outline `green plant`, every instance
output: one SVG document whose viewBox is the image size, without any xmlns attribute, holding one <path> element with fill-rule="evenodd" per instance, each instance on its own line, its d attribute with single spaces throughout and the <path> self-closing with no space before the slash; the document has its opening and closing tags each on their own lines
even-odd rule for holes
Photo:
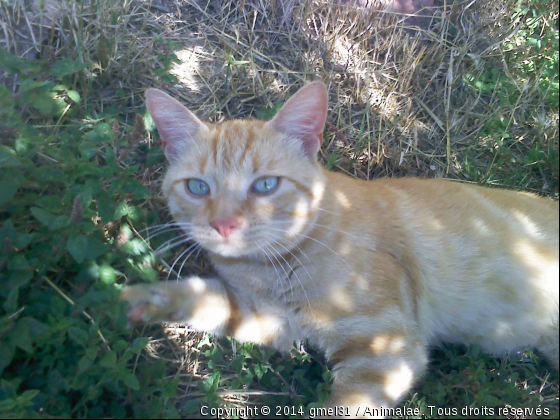
<svg viewBox="0 0 560 420">
<path fill-rule="evenodd" d="M 153 256 L 143 244 L 133 240 L 123 243 L 123 236 L 131 235 L 131 226 L 154 222 L 159 217 L 142 206 L 152 195 L 138 179 L 162 149 L 149 149 L 142 157 L 133 151 L 144 144 L 142 118 L 137 118 L 135 126 L 125 126 L 115 115 L 107 114 L 93 118 L 85 114 L 80 106 L 84 64 L 67 59 L 49 63 L 37 61 L 26 62 L 0 49 L 0 64 L 11 73 L 19 75 L 19 85 L 14 93 L 0 85 L 0 122 L 2 137 L 0 149 L 0 214 L 3 221 L 0 231 L 0 294 L 3 303 L 0 312 L 0 417 L 26 418 L 48 415 L 68 417 L 126 417 L 139 408 L 148 416 L 173 415 L 174 407 L 167 402 L 174 394 L 173 379 L 164 379 L 164 362 L 150 364 L 137 370 L 140 352 L 148 345 L 149 338 L 132 339 L 125 329 L 127 321 L 123 306 L 116 301 L 122 279 L 130 277 L 153 281 L 157 277 L 153 265 Z"/>
</svg>

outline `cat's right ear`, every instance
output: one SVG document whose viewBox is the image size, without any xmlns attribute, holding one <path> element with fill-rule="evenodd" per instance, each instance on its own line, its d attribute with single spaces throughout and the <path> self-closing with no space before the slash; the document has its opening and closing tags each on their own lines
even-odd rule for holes
<svg viewBox="0 0 560 420">
<path fill-rule="evenodd" d="M 209 130 L 207 126 L 182 104 L 167 94 L 157 89 L 149 89 L 146 93 L 146 103 L 148 110 L 154 121 L 162 138 L 164 151 L 167 158 L 170 162 L 175 161 L 181 153 L 185 151 L 189 146 L 194 146 L 197 137 L 201 132 Z"/>
<path fill-rule="evenodd" d="M 272 120 L 266 123 L 267 126 L 298 139 L 301 143 L 302 150 L 310 159 L 315 159 L 323 141 L 323 134 L 328 108 L 328 92 L 326 86 L 320 81 L 316 81 L 306 85 L 293 95 L 284 105 Z"/>
</svg>

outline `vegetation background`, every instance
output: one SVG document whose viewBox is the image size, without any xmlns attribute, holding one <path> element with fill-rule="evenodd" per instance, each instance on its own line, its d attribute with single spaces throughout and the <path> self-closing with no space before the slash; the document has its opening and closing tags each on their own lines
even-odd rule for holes
<svg viewBox="0 0 560 420">
<path fill-rule="evenodd" d="M 299 406 L 306 410 L 320 405 L 328 394 L 331 377 L 322 357 L 307 348 L 296 349 L 289 355 L 196 333 L 183 324 L 126 330 L 125 308 L 115 300 L 123 284 L 164 279 L 209 270 L 203 255 L 179 257 L 186 247 L 172 247 L 174 234 L 164 229 L 144 230 L 170 221 L 157 187 L 165 165 L 157 133 L 144 105 L 143 90 L 157 86 L 169 92 L 203 117 L 217 122 L 227 118 L 269 118 L 305 81 L 321 78 L 330 85 L 330 113 L 321 158 L 327 167 L 363 179 L 398 176 L 445 177 L 457 180 L 531 191 L 557 198 L 559 185 L 558 80 L 559 58 L 558 1 L 538 0 L 436 1 L 431 25 L 419 28 L 401 14 L 360 9 L 343 2 L 310 1 L 293 4 L 289 10 L 277 1 L 180 0 L 158 1 L 113 0 L 0 1 L 0 324 L 0 418 L 173 418 L 198 416 L 200 407 Z M 481 354 L 477 348 L 446 346 L 433 350 L 430 374 L 403 403 L 430 418 L 449 417 L 449 410 L 438 413 L 429 409 L 501 407 L 530 408 L 534 412 L 505 417 L 545 417 L 558 418 L 558 376 L 531 350 L 498 360 Z M 486 417 L 475 410 L 461 417 Z"/>
</svg>

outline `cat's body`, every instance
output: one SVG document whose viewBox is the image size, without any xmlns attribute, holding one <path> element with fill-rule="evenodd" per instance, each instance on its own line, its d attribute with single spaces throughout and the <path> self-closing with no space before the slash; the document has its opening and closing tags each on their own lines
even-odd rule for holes
<svg viewBox="0 0 560 420">
<path fill-rule="evenodd" d="M 330 405 L 375 408 L 393 406 L 426 370 L 428 347 L 443 341 L 478 345 L 494 355 L 536 346 L 558 370 L 559 269 L 558 204 L 532 195 L 436 180 L 407 179 L 360 181 L 322 169 L 315 158 L 326 113 L 326 92 L 322 84 L 312 83 L 295 95 L 272 122 L 232 121 L 216 126 L 204 125 L 186 110 L 176 137 L 168 129 L 181 115 L 158 110 L 162 104 L 175 105 L 158 91 L 147 102 L 162 135 L 172 165 L 162 186 L 174 218 L 207 250 L 219 279 L 188 278 L 178 283 L 133 286 L 123 289 L 122 298 L 132 303 L 131 321 L 185 320 L 195 328 L 289 351 L 295 341 L 305 340 L 323 352 L 333 367 L 334 382 Z M 208 186 L 207 195 L 197 196 L 185 190 L 185 179 L 194 179 Z M 255 192 L 254 183 L 266 178 L 275 189 L 265 194 Z M 190 147 L 172 148 L 187 129 Z"/>
</svg>

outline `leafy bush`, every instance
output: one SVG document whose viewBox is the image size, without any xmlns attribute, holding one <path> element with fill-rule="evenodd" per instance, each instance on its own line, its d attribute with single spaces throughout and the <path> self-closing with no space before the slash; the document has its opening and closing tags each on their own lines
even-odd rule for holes
<svg viewBox="0 0 560 420">
<path fill-rule="evenodd" d="M 128 417 L 137 409 L 137 415 L 164 416 L 172 409 L 167 400 L 174 395 L 173 379 L 165 379 L 163 361 L 136 370 L 140 352 L 150 341 L 146 338 L 132 339 L 124 329 L 127 321 L 123 307 L 115 301 L 120 288 L 118 280 L 130 277 L 153 281 L 157 277 L 154 269 L 146 261 L 148 254 L 138 251 L 132 242 L 118 248 L 119 237 L 132 223 L 157 221 L 157 213 L 146 210 L 143 205 L 152 195 L 138 179 L 150 165 L 160 160 L 161 148 L 147 149 L 143 143 L 142 117 L 131 127 L 124 126 L 115 114 L 109 113 L 92 118 L 80 108 L 83 64 L 67 59 L 50 64 L 38 61 L 26 62 L 0 49 L 0 64 L 20 78 L 15 93 L 0 85 L 0 122 L 3 139 L 0 148 L 0 214 L 4 221 L 0 230 L 0 293 L 3 303 L 0 312 L 0 416 L 23 418 L 54 415 L 64 417 Z M 143 156 L 132 152 L 142 146 L 147 150 Z"/>
</svg>

